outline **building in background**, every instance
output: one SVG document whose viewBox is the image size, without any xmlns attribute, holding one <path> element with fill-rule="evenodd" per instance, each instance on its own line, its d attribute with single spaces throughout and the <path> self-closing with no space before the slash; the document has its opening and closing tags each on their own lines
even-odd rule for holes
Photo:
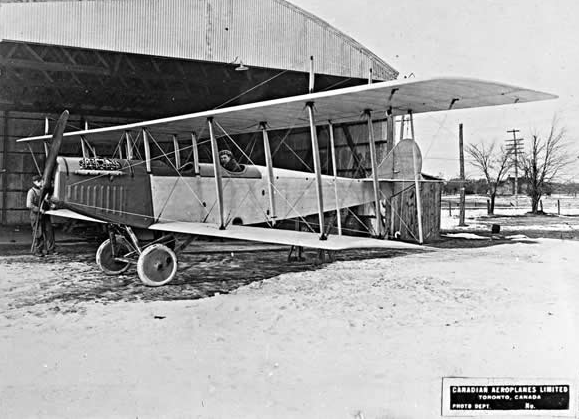
<svg viewBox="0 0 579 419">
<path fill-rule="evenodd" d="M 398 72 L 362 45 L 322 20 L 284 0 L 106 0 L 84 1 L 76 0 L 20 2 L 0 0 L 0 224 L 24 224 L 27 219 L 24 198 L 31 176 L 43 167 L 44 151 L 41 144 L 34 147 L 35 162 L 27 146 L 14 142 L 20 137 L 51 132 L 58 114 L 65 109 L 70 110 L 69 129 L 91 128 L 187 113 L 308 93 L 311 62 L 315 72 L 314 92 L 368 83 L 369 78 L 376 81 L 396 79 Z M 361 120 L 360 126 L 341 127 L 336 137 L 339 174 L 346 176 L 363 176 L 370 168 L 365 123 Z M 296 131 L 271 137 L 275 166 L 308 171 L 312 156 L 307 132 Z M 238 140 L 256 163 L 263 163 L 263 149 L 250 136 Z M 320 127 L 320 146 L 325 170 L 331 170 L 327 137 Z M 375 124 L 375 136 L 381 153 L 385 154 L 385 126 L 378 120 Z M 62 154 L 80 154 L 80 144 L 66 144 Z"/>
</svg>

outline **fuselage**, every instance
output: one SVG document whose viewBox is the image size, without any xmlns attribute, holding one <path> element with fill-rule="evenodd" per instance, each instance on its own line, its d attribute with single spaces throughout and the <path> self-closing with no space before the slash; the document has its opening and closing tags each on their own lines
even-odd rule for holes
<svg viewBox="0 0 579 419">
<path fill-rule="evenodd" d="M 220 223 L 220 218 L 214 168 L 213 164 L 200 163 L 198 173 L 191 170 L 178 170 L 160 161 L 151 161 L 150 172 L 142 160 L 59 157 L 54 180 L 54 198 L 61 207 L 107 222 L 145 228 L 154 223 L 174 221 Z M 271 200 L 266 166 L 246 165 L 240 173 L 232 173 L 220 167 L 223 192 L 223 211 L 226 223 L 253 224 L 310 215 L 318 213 L 318 205 L 315 174 L 311 173 L 274 168 L 272 181 L 273 199 Z M 336 210 L 336 196 L 340 208 L 354 206 L 372 202 L 373 198 L 372 184 L 363 180 L 323 175 L 322 180 L 323 211 Z"/>
</svg>

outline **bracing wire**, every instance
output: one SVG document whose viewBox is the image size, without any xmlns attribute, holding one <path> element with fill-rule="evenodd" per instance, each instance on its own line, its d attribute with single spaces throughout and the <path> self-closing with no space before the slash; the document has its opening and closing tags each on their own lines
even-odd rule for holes
<svg viewBox="0 0 579 419">
<path fill-rule="evenodd" d="M 297 214 L 299 218 L 303 220 L 308 227 L 311 228 L 309 223 L 307 221 L 295 208 L 286 198 L 284 194 L 276 187 L 274 182 L 273 187 L 281 198 L 285 201 L 292 211 L 293 211 Z M 246 158 L 253 164 L 254 164 L 250 157 L 249 157 L 229 135 L 217 121 L 215 126 L 219 127 L 222 131 Z M 309 188 L 313 183 L 313 179 L 308 186 Z M 312 232 L 316 232 L 313 230 L 312 228 Z"/>
</svg>

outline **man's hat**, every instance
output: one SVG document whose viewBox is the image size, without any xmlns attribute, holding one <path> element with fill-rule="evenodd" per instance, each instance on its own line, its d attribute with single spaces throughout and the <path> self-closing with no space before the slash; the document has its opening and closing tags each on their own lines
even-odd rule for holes
<svg viewBox="0 0 579 419">
<path fill-rule="evenodd" d="M 44 178 L 40 175 L 35 175 L 34 177 L 33 175 L 32 181 L 35 182 L 40 181 Z"/>
<path fill-rule="evenodd" d="M 226 155 L 227 155 L 232 158 L 233 157 L 233 153 L 229 150 L 222 150 L 219 152 L 219 156 Z"/>
</svg>

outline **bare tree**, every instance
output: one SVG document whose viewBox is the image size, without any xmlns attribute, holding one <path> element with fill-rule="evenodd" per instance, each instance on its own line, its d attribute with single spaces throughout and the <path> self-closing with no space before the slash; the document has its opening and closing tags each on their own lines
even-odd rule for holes
<svg viewBox="0 0 579 419">
<path fill-rule="evenodd" d="M 487 190 L 490 200 L 490 205 L 488 208 L 488 215 L 494 214 L 495 200 L 498 187 L 505 178 L 512 164 L 510 153 L 505 150 L 502 146 L 497 149 L 495 141 L 486 147 L 484 143 L 466 145 L 466 151 L 472 158 L 471 164 L 481 171 L 484 176 L 486 182 Z"/>
<path fill-rule="evenodd" d="M 528 183 L 527 194 L 531 197 L 532 213 L 537 214 L 539 211 L 539 204 L 542 197 L 551 183 L 561 171 L 573 161 L 570 155 L 568 145 L 565 141 L 566 129 L 558 126 L 558 122 L 556 117 L 554 117 L 547 137 L 542 137 L 537 134 L 533 134 L 528 146 L 528 150 L 519 161 L 519 164 L 524 173 Z"/>
</svg>

